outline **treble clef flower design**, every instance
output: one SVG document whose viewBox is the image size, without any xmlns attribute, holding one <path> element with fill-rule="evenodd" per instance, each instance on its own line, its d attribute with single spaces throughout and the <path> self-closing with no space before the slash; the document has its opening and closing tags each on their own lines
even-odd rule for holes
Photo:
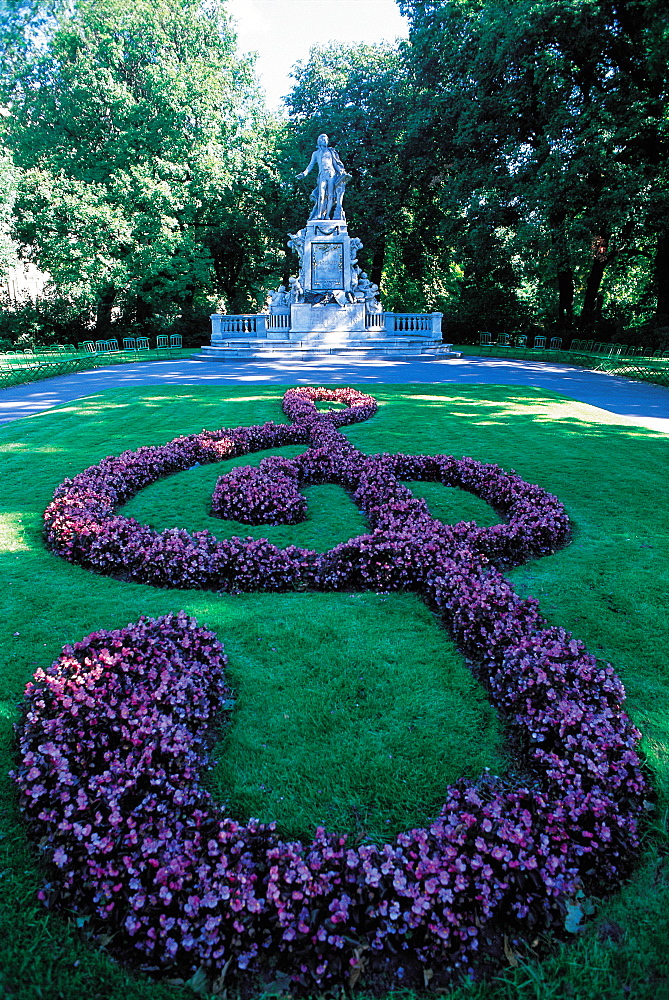
<svg viewBox="0 0 669 1000">
<path fill-rule="evenodd" d="M 222 647 L 215 636 L 182 613 L 96 634 L 69 648 L 29 685 L 16 774 L 23 813 L 56 874 L 41 896 L 93 916 L 95 925 L 113 931 L 115 952 L 145 966 L 188 974 L 202 968 L 213 982 L 230 969 L 261 968 L 266 955 L 303 990 L 355 980 L 357 970 L 391 956 L 410 955 L 425 968 L 472 972 L 477 953 L 510 931 L 534 933 L 557 919 L 566 899 L 590 883 L 615 885 L 626 872 L 639 845 L 638 825 L 648 791 L 636 751 L 639 735 L 622 709 L 623 687 L 611 667 L 598 662 L 571 633 L 546 623 L 535 600 L 519 598 L 501 570 L 550 553 L 569 541 L 569 518 L 557 498 L 494 465 L 444 455 L 362 454 L 339 429 L 374 415 L 375 400 L 352 389 L 299 388 L 286 391 L 282 407 L 292 422 L 200 433 L 108 458 L 61 484 L 44 516 L 51 551 L 90 570 L 156 586 L 237 592 L 253 590 L 412 590 L 424 597 L 470 662 L 522 753 L 525 778 L 464 780 L 448 788 L 441 812 L 428 826 L 403 832 L 390 844 L 349 847 L 345 838 L 319 828 L 310 843 L 284 841 L 273 825 L 225 818 L 201 784 L 206 731 L 226 695 Z M 218 539 L 210 532 L 158 531 L 116 513 L 117 508 L 152 481 L 188 468 L 290 443 L 306 445 L 297 459 L 266 457 L 258 468 L 240 467 L 220 477 L 211 502 L 215 515 L 257 524 L 296 523 L 306 515 L 303 487 L 320 482 L 341 484 L 368 518 L 371 531 L 321 554 L 294 546 L 280 549 L 264 539 Z M 491 527 L 440 523 L 404 483 L 425 479 L 471 491 L 495 508 L 506 520 Z M 346 404 L 343 410 L 317 411 L 318 400 Z"/>
</svg>

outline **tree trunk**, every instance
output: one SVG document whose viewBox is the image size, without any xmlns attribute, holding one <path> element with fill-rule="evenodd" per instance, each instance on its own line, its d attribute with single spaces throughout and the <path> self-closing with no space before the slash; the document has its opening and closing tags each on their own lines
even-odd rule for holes
<svg viewBox="0 0 669 1000">
<path fill-rule="evenodd" d="M 298 274 L 299 263 L 294 252 L 289 247 L 284 252 L 284 262 L 282 274 L 282 283 L 285 288 L 289 288 L 289 278 L 294 274 Z"/>
<path fill-rule="evenodd" d="M 385 258 L 385 235 L 381 234 L 379 238 L 373 254 L 370 278 L 371 282 L 380 286 Z"/>
<path fill-rule="evenodd" d="M 192 319 L 194 311 L 194 289 L 190 286 L 186 288 L 183 296 L 181 306 L 181 320 L 184 322 L 188 322 Z"/>
<path fill-rule="evenodd" d="M 590 272 L 588 276 L 583 304 L 581 312 L 581 320 L 587 324 L 595 321 L 598 314 L 599 291 L 606 268 L 615 255 L 609 252 L 608 236 L 598 235 L 593 239 L 592 250 L 592 263 Z M 601 313 L 601 302 L 599 309 Z"/>
<path fill-rule="evenodd" d="M 605 260 L 595 259 L 592 263 L 591 269 L 587 280 L 584 300 L 581 312 L 581 319 L 586 322 L 591 322 L 596 318 L 597 312 L 597 304 L 601 282 L 608 262 Z"/>
<path fill-rule="evenodd" d="M 558 282 L 558 324 L 560 331 L 565 332 L 571 331 L 573 323 L 574 283 L 574 276 L 571 267 L 563 267 L 558 270 L 557 276 Z"/>
<path fill-rule="evenodd" d="M 574 289 L 574 275 L 571 263 L 565 231 L 566 213 L 562 209 L 552 212 L 548 220 L 552 231 L 551 235 L 557 267 L 558 301 L 558 325 L 561 332 L 566 333 L 571 330 L 573 323 Z"/>
<path fill-rule="evenodd" d="M 655 318 L 656 326 L 669 326 L 669 233 L 658 234 L 656 249 L 655 264 L 655 282 L 657 294 L 657 302 Z"/>
<path fill-rule="evenodd" d="M 153 315 L 153 305 L 142 297 L 141 294 L 136 296 L 135 308 L 136 322 L 141 326 L 146 325 Z"/>
<path fill-rule="evenodd" d="M 96 309 L 96 318 L 95 333 L 96 339 L 106 339 L 110 331 L 112 320 L 112 309 L 116 294 L 116 290 L 113 286 L 109 286 L 100 293 Z"/>
</svg>

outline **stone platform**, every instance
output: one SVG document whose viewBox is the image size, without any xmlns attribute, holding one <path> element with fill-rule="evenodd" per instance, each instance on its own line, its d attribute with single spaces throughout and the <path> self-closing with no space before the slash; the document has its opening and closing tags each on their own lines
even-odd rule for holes
<svg viewBox="0 0 669 1000">
<path fill-rule="evenodd" d="M 223 361 L 242 358 L 306 360 L 334 355 L 361 359 L 379 357 L 415 357 L 420 356 L 456 359 L 462 356 L 452 350 L 452 346 L 426 338 L 412 337 L 373 338 L 355 339 L 350 337 L 340 342 L 326 341 L 322 337 L 308 338 L 301 340 L 272 340 L 264 338 L 235 338 L 228 341 L 220 341 L 214 346 L 204 346 L 197 357 L 203 360 Z"/>
<path fill-rule="evenodd" d="M 423 355 L 455 358 L 461 356 L 452 351 L 452 345 L 443 343 L 441 331 L 441 313 L 425 314 L 397 314 L 389 312 L 367 313 L 363 303 L 350 303 L 341 308 L 337 305 L 313 306 L 309 304 L 294 304 L 277 314 L 213 315 L 211 344 L 202 348 L 201 359 L 252 358 L 273 357 L 308 358 L 335 354 L 356 357 L 414 357 Z"/>
</svg>

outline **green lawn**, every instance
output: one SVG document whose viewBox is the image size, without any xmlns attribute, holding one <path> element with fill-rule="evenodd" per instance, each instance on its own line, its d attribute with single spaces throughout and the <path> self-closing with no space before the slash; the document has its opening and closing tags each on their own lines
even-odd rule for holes
<svg viewBox="0 0 669 1000">
<path fill-rule="evenodd" d="M 3 567 L 0 669 L 0 997 L 18 1000 L 160 1000 L 193 996 L 189 986 L 155 982 L 123 972 L 87 942 L 75 915 L 49 914 L 35 901 L 42 874 L 24 835 L 7 772 L 13 761 L 13 730 L 24 685 L 38 666 L 48 664 L 64 645 L 96 629 L 120 627 L 144 614 L 157 615 L 182 608 L 215 629 L 227 648 L 236 703 L 232 724 L 215 750 L 216 766 L 207 779 L 218 800 L 238 818 L 274 819 L 290 835 L 307 835 L 320 823 L 358 839 L 390 837 L 402 828 L 426 822 L 442 801 L 445 785 L 457 777 L 508 767 L 503 730 L 457 651 L 421 600 L 412 594 L 218 594 L 160 590 L 92 575 L 45 552 L 40 517 L 59 481 L 110 454 L 203 429 L 279 420 L 281 392 L 275 388 L 176 387 L 107 392 L 0 428 L 0 557 Z M 595 655 L 613 663 L 627 687 L 629 712 L 643 733 L 643 747 L 660 798 L 649 824 L 646 853 L 631 883 L 610 900 L 595 900 L 596 911 L 584 934 L 538 963 L 508 971 L 489 984 L 460 987 L 451 998 L 577 998 L 583 1000 L 669 997 L 669 881 L 666 859 L 669 794 L 669 624 L 665 609 L 669 578 L 668 439 L 594 408 L 537 390 L 499 387 L 396 386 L 372 388 L 380 406 L 375 417 L 344 432 L 366 452 L 451 453 L 499 463 L 559 495 L 574 522 L 574 541 L 561 552 L 512 571 L 515 588 L 538 598 L 549 621 L 571 629 Z M 365 530 L 365 522 L 344 491 L 334 485 L 309 488 L 309 518 L 303 525 L 253 528 L 209 517 L 209 501 L 217 476 L 234 465 L 261 461 L 263 454 L 177 474 L 142 491 L 123 511 L 158 527 L 210 528 L 215 533 L 263 536 L 323 550 Z M 413 484 L 438 518 L 493 523 L 495 514 L 475 497 L 433 484 Z M 278 451 L 295 456 L 300 447 Z"/>
</svg>

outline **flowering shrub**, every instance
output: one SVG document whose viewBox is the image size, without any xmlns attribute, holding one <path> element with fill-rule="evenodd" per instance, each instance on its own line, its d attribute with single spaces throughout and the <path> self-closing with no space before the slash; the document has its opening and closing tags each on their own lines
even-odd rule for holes
<svg viewBox="0 0 669 1000">
<path fill-rule="evenodd" d="M 286 392 L 283 407 L 294 426 L 274 424 L 180 437 L 161 447 L 146 447 L 104 460 L 60 485 L 44 515 L 48 544 L 56 554 L 102 573 L 163 587 L 202 588 L 219 590 L 291 588 L 299 583 L 324 589 L 365 585 L 387 589 L 414 586 L 419 581 L 407 578 L 399 562 L 382 558 L 375 575 L 361 566 L 377 553 L 391 553 L 399 538 L 414 538 L 413 547 L 420 552 L 427 533 L 447 546 L 468 546 L 492 559 L 510 564 L 552 551 L 566 541 L 569 531 L 567 514 L 555 497 L 494 465 L 446 456 L 362 455 L 336 430 L 340 426 L 367 418 L 376 410 L 375 400 L 351 389 L 299 389 Z M 113 511 L 152 481 L 200 463 L 209 463 L 289 443 L 307 443 L 312 446 L 297 459 L 264 458 L 259 468 L 239 467 L 219 479 L 211 502 L 214 514 L 252 524 L 296 523 L 304 518 L 307 506 L 299 488 L 316 483 L 336 483 L 349 490 L 375 530 L 327 553 L 321 560 L 302 549 L 283 550 L 264 542 L 263 563 L 251 584 L 238 580 L 238 567 L 258 560 L 259 543 L 247 539 L 217 540 L 210 533 L 169 529 L 159 532 Z M 465 489 L 481 497 L 509 519 L 488 529 L 465 523 L 452 527 L 434 522 L 424 501 L 416 499 L 400 479 L 429 479 Z M 348 409 L 318 414 L 314 398 L 348 403 Z"/>
<path fill-rule="evenodd" d="M 297 468 L 289 461 L 274 457 L 261 460 L 259 469 L 252 467 L 236 468 L 218 480 L 212 499 L 212 513 L 222 518 L 231 519 L 250 524 L 274 524 L 299 523 L 305 519 L 307 511 L 306 498 L 300 493 Z"/>
<path fill-rule="evenodd" d="M 182 613 L 93 635 L 71 648 L 29 685 L 16 774 L 23 812 L 57 875 L 42 897 L 92 914 L 114 932 L 117 950 L 149 966 L 186 972 L 203 967 L 214 979 L 223 967 L 253 968 L 269 953 L 306 990 L 347 979 L 368 956 L 410 953 L 427 966 L 468 971 L 484 941 L 505 931 L 547 926 L 585 879 L 615 885 L 638 847 L 637 827 L 646 790 L 635 749 L 639 735 L 621 708 L 625 692 L 611 667 L 601 665 L 569 632 L 547 625 L 533 599 L 520 599 L 498 569 L 564 545 L 570 532 L 566 513 L 556 498 L 495 466 L 447 456 L 362 455 L 337 430 L 373 414 L 375 401 L 351 389 L 289 389 L 282 405 L 293 423 L 202 434 L 107 459 L 61 485 L 44 518 L 52 551 L 92 569 L 162 586 L 205 587 L 231 591 L 291 588 L 415 589 L 434 607 L 464 654 L 476 662 L 478 674 L 524 755 L 527 779 L 517 784 L 492 777 L 449 787 L 440 815 L 428 826 L 400 834 L 392 844 L 349 847 L 345 839 L 318 829 L 312 843 L 284 842 L 274 828 L 251 819 L 245 826 L 222 816 L 198 780 L 206 759 L 206 733 L 225 694 L 224 656 L 216 638 Z M 316 482 L 340 483 L 370 520 L 371 531 L 321 555 L 294 547 L 279 549 L 264 540 L 216 540 L 210 533 L 157 532 L 113 513 L 115 507 L 156 477 L 201 463 L 290 442 L 310 445 L 296 460 L 265 459 L 258 470 L 239 469 L 219 479 L 212 504 L 221 515 L 260 520 L 299 519 L 299 487 Z M 419 478 L 469 490 L 493 505 L 508 521 L 487 529 L 473 524 L 443 525 L 403 483 Z M 344 402 L 346 410 L 318 413 L 316 400 Z"/>
</svg>

